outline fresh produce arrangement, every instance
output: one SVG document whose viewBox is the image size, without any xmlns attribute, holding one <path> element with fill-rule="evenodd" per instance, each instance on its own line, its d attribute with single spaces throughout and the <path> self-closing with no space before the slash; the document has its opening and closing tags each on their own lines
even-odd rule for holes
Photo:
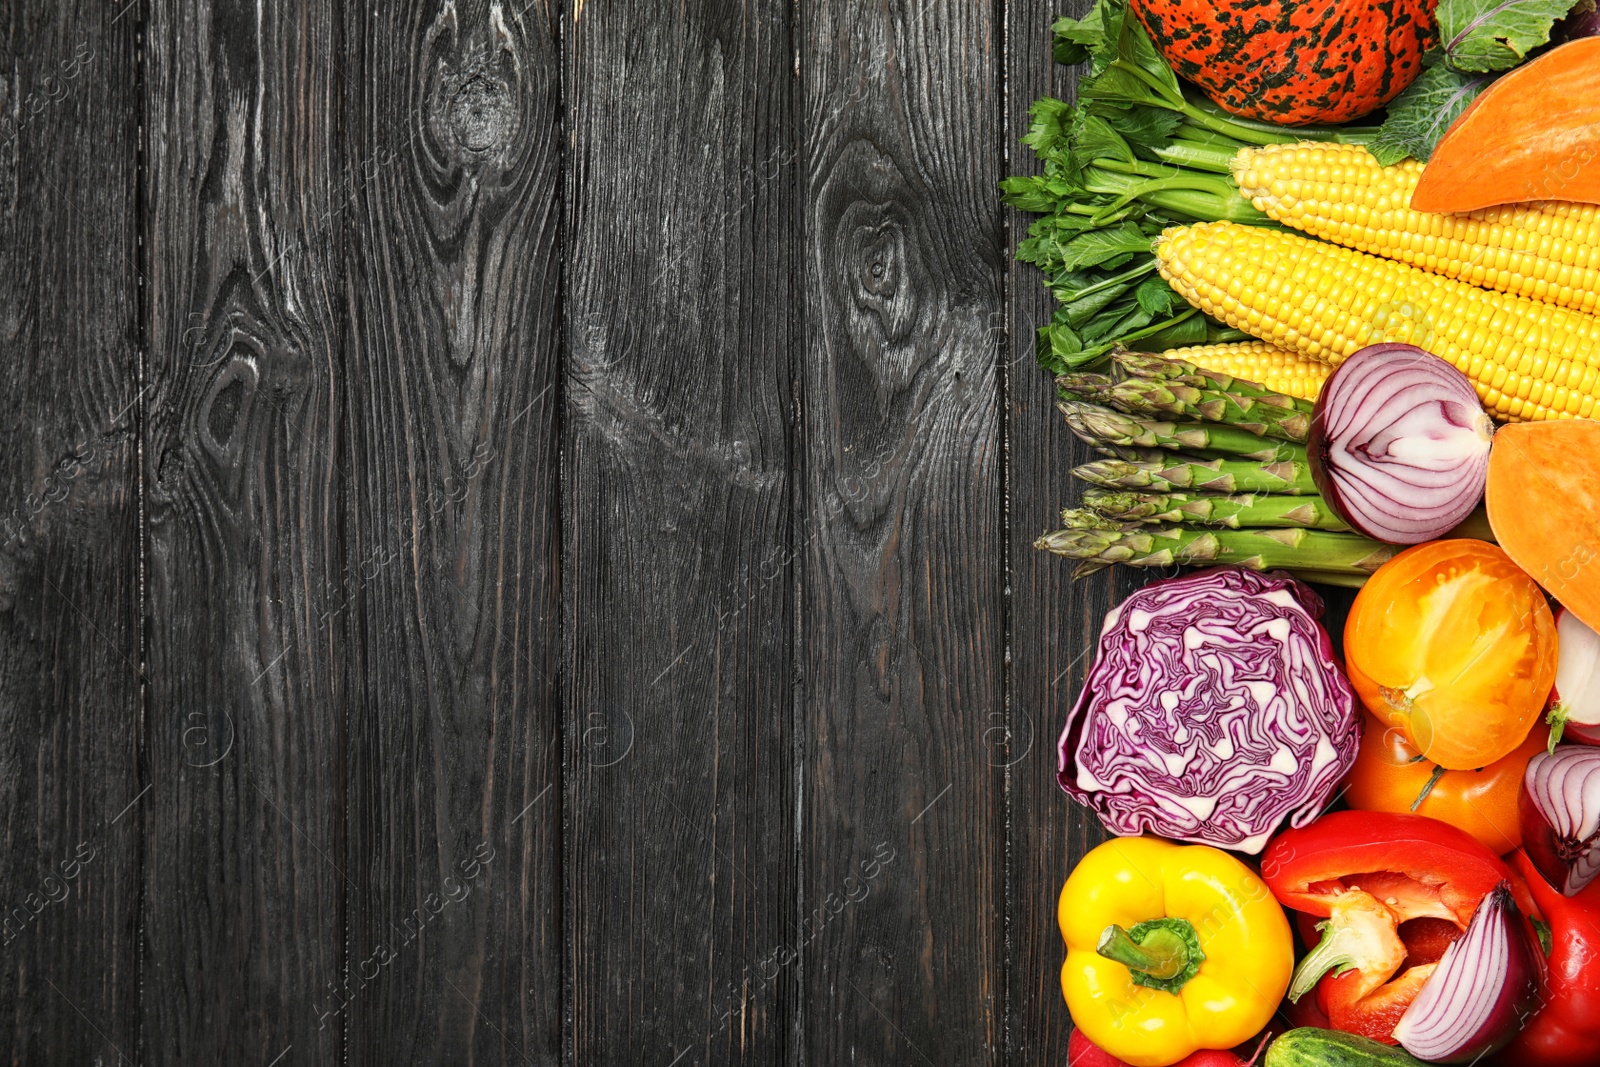
<svg viewBox="0 0 1600 1067">
<path fill-rule="evenodd" d="M 1074 101 L 1038 100 L 1027 138 L 1042 172 L 1005 181 L 1006 201 L 1037 216 L 1016 256 L 1039 267 L 1058 307 L 1036 343 L 1067 429 L 1097 456 L 1071 471 L 1080 491 L 1036 547 L 1074 562 L 1076 578 L 1119 566 L 1161 571 L 1105 615 L 1092 667 L 1066 714 L 1057 751 L 1060 788 L 1099 820 L 1109 838 L 1066 871 L 1058 906 L 1073 1067 L 1402 1067 L 1445 1062 L 1562 1067 L 1600 1063 L 1600 176 L 1600 14 L 1589 0 L 1228 0 L 1100 0 L 1087 16 L 1055 24 L 1055 59 L 1085 66 Z"/>
<path fill-rule="evenodd" d="M 1077 561 L 1080 577 L 1115 563 L 1140 567 L 1164 567 L 1179 563 L 1229 563 L 1254 570 L 1287 569 L 1302 578 L 1337 585 L 1358 585 L 1398 551 L 1394 546 L 1356 532 L 1331 500 L 1321 495 L 1308 442 L 1313 433 L 1314 404 L 1212 368 L 1222 364 L 1215 347 L 1177 349 L 1160 355 L 1115 351 L 1105 361 L 1113 373 L 1069 372 L 1057 377 L 1061 411 L 1072 433 L 1106 457 L 1074 468 L 1074 477 L 1090 485 L 1081 507 L 1063 512 L 1063 528 L 1038 539 L 1037 547 Z M 1235 358 L 1273 357 L 1259 352 Z"/>
</svg>

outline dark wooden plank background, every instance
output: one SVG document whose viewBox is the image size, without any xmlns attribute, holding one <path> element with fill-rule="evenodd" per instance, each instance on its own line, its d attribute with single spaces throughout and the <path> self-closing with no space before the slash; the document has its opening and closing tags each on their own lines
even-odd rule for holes
<svg viewBox="0 0 1600 1067">
<path fill-rule="evenodd" d="M 1069 1020 L 1059 995 L 1055 897 L 1071 864 L 1100 834 L 1054 786 L 1055 736 L 1105 609 L 1138 581 L 1106 574 L 1078 583 L 1030 544 L 1070 499 L 1067 471 L 1080 458 L 1032 361 L 1032 330 L 1050 311 L 1037 275 L 1009 259 L 1029 220 L 1000 206 L 996 182 L 1033 164 L 1018 140 L 1037 95 L 1070 92 L 1071 73 L 1050 64 L 1049 24 L 1083 0 L 709 0 L 674 7 L 627 0 L 298 4 L 288 0 L 16 0 L 0 13 L 0 900 L 0 1062 L 140 1064 L 1027 1064 L 1064 1062 Z"/>
</svg>

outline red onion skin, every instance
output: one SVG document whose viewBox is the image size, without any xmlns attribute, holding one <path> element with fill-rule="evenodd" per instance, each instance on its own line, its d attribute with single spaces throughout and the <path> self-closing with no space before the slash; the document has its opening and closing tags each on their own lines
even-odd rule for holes
<svg viewBox="0 0 1600 1067">
<path fill-rule="evenodd" d="M 1600 746 L 1600 724 L 1586 724 L 1567 719 L 1562 725 L 1560 743 L 1575 743 L 1593 746 Z M 1553 689 L 1547 704 L 1547 712 L 1561 702 L 1559 692 Z"/>
<path fill-rule="evenodd" d="M 1600 746 L 1600 725 L 1589 725 L 1578 723 L 1568 720 L 1564 726 L 1561 739 L 1563 743 L 1572 742 L 1592 746 Z"/>
<path fill-rule="evenodd" d="M 1590 654 L 1590 647 L 1585 639 L 1587 627 L 1574 616 L 1570 616 L 1566 608 L 1561 608 L 1556 615 L 1558 634 L 1568 634 L 1561 639 L 1559 656 Z M 1560 740 L 1594 746 L 1600 745 L 1600 723 L 1588 724 L 1567 717 L 1561 726 Z M 1560 688 L 1553 688 L 1547 706 L 1547 712 L 1555 709 L 1561 702 Z M 1578 702 L 1586 704 L 1593 704 L 1592 692 L 1577 693 Z M 1566 629 L 1574 624 L 1579 628 L 1575 633 Z M 1557 678 L 1561 679 L 1562 673 L 1558 667 Z M 1593 685 L 1592 674 L 1588 680 Z"/>
<path fill-rule="evenodd" d="M 1439 510 L 1431 523 L 1417 530 L 1405 532 L 1375 526 L 1342 491 L 1333 472 L 1337 466 L 1333 456 L 1334 443 L 1329 437 L 1330 404 L 1338 389 L 1340 371 L 1348 375 L 1366 373 L 1363 362 L 1386 356 L 1421 356 L 1438 363 L 1440 376 L 1459 375 L 1459 371 L 1443 360 L 1416 346 L 1397 343 L 1384 343 L 1367 347 L 1348 357 L 1325 383 L 1316 403 L 1307 441 L 1307 455 L 1313 479 L 1332 510 L 1355 531 L 1378 540 L 1399 544 L 1418 544 L 1444 536 L 1467 516 L 1481 499 L 1487 475 L 1487 451 L 1482 458 L 1475 492 L 1459 496 L 1450 508 Z M 1462 376 L 1468 394 L 1475 397 L 1469 382 Z M 1403 502 L 1390 499 L 1399 507 Z"/>
<path fill-rule="evenodd" d="M 1563 852 L 1570 852 L 1581 844 L 1576 842 L 1565 846 L 1563 839 L 1545 817 L 1534 800 L 1530 783 L 1534 762 L 1530 760 L 1530 773 L 1525 775 L 1518 802 L 1520 824 L 1523 836 L 1523 849 L 1528 858 L 1550 884 L 1567 896 L 1574 896 L 1589 884 L 1569 888 L 1569 875 L 1572 866 L 1563 856 Z M 1539 753 L 1534 760 L 1540 760 L 1545 754 Z M 1561 752 L 1564 746 L 1558 746 L 1556 751 Z"/>
<path fill-rule="evenodd" d="M 1448 1056 L 1430 1058 L 1430 1062 L 1450 1064 L 1472 1063 L 1507 1046 L 1538 1006 L 1545 976 L 1544 959 L 1530 925 L 1518 909 L 1512 897 L 1509 883 L 1503 883 L 1485 899 L 1480 908 L 1498 906 L 1503 912 L 1495 921 L 1504 923 L 1509 954 L 1505 984 L 1494 1008 L 1475 1033 L 1464 1040 L 1459 1050 Z M 1443 967 L 1428 980 L 1438 980 Z"/>
<path fill-rule="evenodd" d="M 1529 859 L 1551 884 L 1559 889 L 1565 885 L 1566 864 L 1558 856 L 1558 836 L 1533 801 L 1529 788 L 1525 779 L 1518 798 L 1519 821 L 1522 833 L 1522 847 Z"/>
</svg>

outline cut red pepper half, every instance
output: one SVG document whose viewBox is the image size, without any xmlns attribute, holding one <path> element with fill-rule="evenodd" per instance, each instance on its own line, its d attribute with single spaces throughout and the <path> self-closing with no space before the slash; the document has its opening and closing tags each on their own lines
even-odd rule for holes
<svg viewBox="0 0 1600 1067">
<path fill-rule="evenodd" d="M 1347 811 L 1325 815 L 1306 828 L 1288 830 L 1272 840 L 1262 857 L 1262 876 L 1283 905 L 1324 920 L 1316 925 L 1321 937 L 1298 966 L 1288 994 L 1293 1001 L 1316 987 L 1318 1003 L 1334 1028 L 1395 1045 L 1392 1030 L 1434 969 L 1450 937 L 1437 920 L 1464 931 L 1478 902 L 1501 881 L 1512 880 L 1520 907 L 1529 912 L 1527 889 L 1498 857 L 1467 833 L 1432 818 L 1402 813 Z"/>
</svg>

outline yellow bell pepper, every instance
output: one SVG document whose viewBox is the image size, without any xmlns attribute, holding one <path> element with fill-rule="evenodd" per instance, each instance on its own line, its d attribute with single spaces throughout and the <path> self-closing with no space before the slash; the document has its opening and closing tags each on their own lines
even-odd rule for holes
<svg viewBox="0 0 1600 1067">
<path fill-rule="evenodd" d="M 1068 950 L 1060 980 L 1074 1022 L 1096 1046 L 1136 1067 L 1166 1067 L 1199 1049 L 1229 1049 L 1255 1036 L 1270 1021 L 1287 989 L 1293 966 L 1293 938 L 1284 912 L 1262 880 L 1246 865 L 1218 849 L 1145 837 L 1111 839 L 1085 855 L 1067 880 L 1059 900 L 1059 923 Z"/>
</svg>

